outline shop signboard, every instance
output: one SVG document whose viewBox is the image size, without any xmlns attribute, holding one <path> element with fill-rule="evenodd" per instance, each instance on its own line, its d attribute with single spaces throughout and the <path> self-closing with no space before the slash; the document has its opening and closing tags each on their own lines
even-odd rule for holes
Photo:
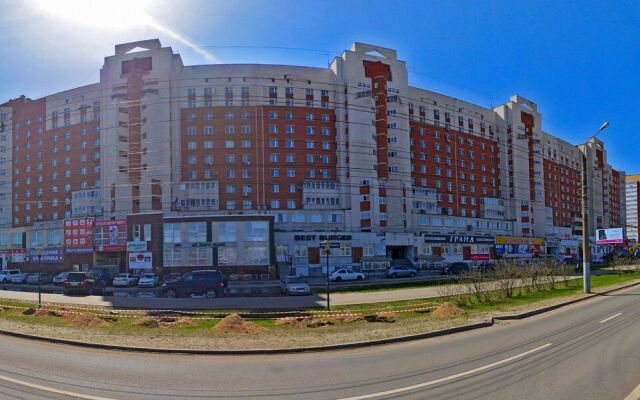
<svg viewBox="0 0 640 400">
<path fill-rule="evenodd" d="M 0 250 L 0 254 L 3 258 L 9 262 L 20 263 L 25 262 L 25 249 L 19 248 L 21 249 L 8 249 Z"/>
<path fill-rule="evenodd" d="M 127 225 L 126 220 L 108 220 L 106 221 L 96 221 L 94 232 L 95 237 L 94 242 L 96 250 L 100 252 L 119 252 L 127 250 Z"/>
<path fill-rule="evenodd" d="M 129 269 L 152 269 L 152 252 L 133 252 L 128 254 L 129 265 Z"/>
<path fill-rule="evenodd" d="M 608 229 L 598 229 L 596 232 L 596 245 L 611 244 L 619 244 L 624 243 L 623 228 L 610 228 Z"/>
<path fill-rule="evenodd" d="M 487 261 L 491 259 L 490 256 L 490 254 L 484 253 L 482 254 L 471 254 L 471 261 Z"/>
<path fill-rule="evenodd" d="M 447 234 L 442 235 L 423 235 L 424 241 L 426 243 L 443 243 L 466 244 L 478 244 L 493 245 L 495 241 L 494 237 L 490 236 L 462 235 Z"/>
<path fill-rule="evenodd" d="M 496 255 L 507 258 L 522 258 L 531 257 L 535 254 L 544 253 L 544 241 L 542 238 L 522 237 L 496 236 Z"/>
<path fill-rule="evenodd" d="M 94 217 L 87 217 L 85 218 L 73 218 L 64 220 L 64 243 L 65 253 L 93 253 Z"/>
<path fill-rule="evenodd" d="M 128 242 L 127 243 L 127 251 L 131 253 L 132 252 L 143 252 L 147 251 L 147 242 L 145 241 L 130 241 Z"/>
<path fill-rule="evenodd" d="M 64 249 L 60 247 L 58 248 L 27 249 L 27 257 L 30 263 L 36 264 L 59 264 L 63 263 L 64 257 Z"/>
</svg>

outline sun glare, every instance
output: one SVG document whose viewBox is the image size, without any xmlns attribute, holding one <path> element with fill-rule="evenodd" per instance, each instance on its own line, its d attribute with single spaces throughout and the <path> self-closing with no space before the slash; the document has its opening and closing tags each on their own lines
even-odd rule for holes
<svg viewBox="0 0 640 400">
<path fill-rule="evenodd" d="M 149 26 L 150 16 L 145 10 L 150 3 L 146 1 L 118 0 L 103 1 L 99 0 L 32 0 L 34 8 L 58 20 L 82 26 L 90 27 L 96 29 L 114 31 L 126 31 L 131 29 Z"/>
</svg>

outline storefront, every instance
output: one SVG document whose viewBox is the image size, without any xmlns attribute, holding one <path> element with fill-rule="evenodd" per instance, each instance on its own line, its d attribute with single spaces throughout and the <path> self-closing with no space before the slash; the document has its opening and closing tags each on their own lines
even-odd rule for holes
<svg viewBox="0 0 640 400">
<path fill-rule="evenodd" d="M 64 247 L 64 266 L 66 270 L 81 271 L 87 271 L 94 265 L 94 246 L 93 242 L 94 234 L 94 225 L 95 219 L 91 217 L 77 218 L 65 219 L 63 227 Z"/>
<path fill-rule="evenodd" d="M 499 258 L 531 258 L 535 255 L 542 255 L 546 254 L 544 243 L 544 239 L 540 238 L 519 237 L 501 236 L 496 236 L 495 241 L 496 256 Z"/>
<path fill-rule="evenodd" d="M 127 224 L 126 220 L 108 220 L 104 221 L 95 221 L 94 231 L 95 266 L 117 266 L 119 271 L 124 271 L 127 264 Z"/>
<path fill-rule="evenodd" d="M 280 276 L 292 275 L 303 276 L 320 276 L 326 274 L 328 261 L 330 271 L 343 267 L 350 268 L 356 271 L 362 271 L 362 263 L 371 257 L 379 257 L 386 258 L 387 254 L 384 237 L 371 232 L 338 233 L 318 232 L 276 232 L 274 236 L 277 244 L 276 249 L 277 258 L 279 262 Z M 334 244 L 328 257 L 321 243 L 328 240 Z M 381 266 L 380 262 L 371 265 Z"/>
<path fill-rule="evenodd" d="M 576 259 L 579 248 L 579 242 L 577 238 L 572 235 L 566 234 L 561 235 L 547 235 L 545 242 L 547 254 L 554 256 L 557 260 Z"/>
<path fill-rule="evenodd" d="M 423 253 L 419 259 L 424 260 L 438 260 L 438 265 L 433 266 L 436 267 L 443 263 L 447 263 L 463 261 L 470 262 L 476 262 L 487 261 L 495 259 L 495 237 L 487 236 L 448 234 L 438 235 L 426 234 L 422 236 L 424 241 Z"/>
</svg>

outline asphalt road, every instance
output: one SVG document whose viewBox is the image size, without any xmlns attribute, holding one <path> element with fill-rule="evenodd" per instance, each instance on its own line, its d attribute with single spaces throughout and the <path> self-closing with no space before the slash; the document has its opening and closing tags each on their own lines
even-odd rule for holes
<svg viewBox="0 0 640 400">
<path fill-rule="evenodd" d="M 4 337 L 0 341 L 0 398 L 15 399 L 71 398 L 96 399 L 344 399 L 355 400 L 392 398 L 397 399 L 625 399 L 640 382 L 640 288 L 633 288 L 616 294 L 597 298 L 529 319 L 445 337 L 357 350 L 270 356 L 200 356 L 145 354 L 110 351 L 98 351 Z"/>
<path fill-rule="evenodd" d="M 49 303 L 72 304 L 87 306 L 96 306 L 121 308 L 162 309 L 196 310 L 209 309 L 229 310 L 242 309 L 294 309 L 298 310 L 311 307 L 322 308 L 326 306 L 326 294 L 314 294 L 306 296 L 239 297 L 225 297 L 213 299 L 195 298 L 178 298 L 180 299 L 109 296 L 66 296 L 59 294 L 44 293 L 42 297 L 42 302 Z M 331 305 L 346 305 L 433 298 L 442 296 L 442 288 L 437 286 L 427 286 L 412 288 L 398 288 L 391 290 L 335 293 L 331 293 Z M 0 298 L 33 301 L 38 297 L 37 293 L 5 290 L 0 290 Z M 487 291 L 496 289 L 496 284 L 492 282 L 484 282 Z M 465 285 L 461 285 L 461 291 L 470 291 Z M 519 286 L 520 282 L 516 282 L 514 286 Z"/>
</svg>

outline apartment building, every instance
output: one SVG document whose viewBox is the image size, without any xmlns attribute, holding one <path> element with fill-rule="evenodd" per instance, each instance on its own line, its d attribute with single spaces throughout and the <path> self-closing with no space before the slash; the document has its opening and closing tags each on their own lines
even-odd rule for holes
<svg viewBox="0 0 640 400">
<path fill-rule="evenodd" d="M 625 183 L 626 212 L 627 236 L 630 242 L 638 243 L 640 239 L 638 235 L 638 215 L 640 208 L 640 175 L 636 174 L 637 175 L 630 175 L 626 176 Z"/>
<path fill-rule="evenodd" d="M 172 218 L 261 216 L 272 220 L 273 268 L 299 274 L 320 274 L 326 267 L 322 240 L 338 242 L 328 259 L 331 266 L 347 264 L 374 273 L 393 262 L 430 263 L 459 260 L 480 261 L 501 255 L 528 256 L 535 253 L 576 254 L 581 224 L 579 173 L 582 154 L 588 154 L 591 220 L 598 227 L 621 226 L 626 218 L 621 188 L 625 175 L 608 165 L 603 142 L 595 139 L 578 148 L 544 131 L 536 103 L 517 95 L 492 109 L 410 85 L 407 67 L 393 49 L 359 43 L 337 56 L 327 68 L 250 64 L 183 65 L 181 57 L 156 39 L 116 45 L 114 54 L 106 57 L 100 72 L 100 82 L 33 100 L 23 96 L 1 104 L 0 169 L 0 255 L 12 262 L 30 262 L 29 249 L 63 248 L 64 267 L 113 262 L 127 269 L 128 257 L 120 246 L 118 257 L 102 257 L 100 244 L 85 253 L 67 252 L 67 230 L 61 222 L 93 217 L 93 228 L 102 221 L 130 221 L 138 215 L 161 214 L 152 265 L 155 270 L 211 266 L 210 257 L 195 256 L 196 262 L 178 262 L 163 249 L 173 246 L 164 232 Z M 214 243 L 213 226 L 209 220 L 205 243 Z M 132 228 L 127 226 L 127 239 L 133 239 Z"/>
</svg>

